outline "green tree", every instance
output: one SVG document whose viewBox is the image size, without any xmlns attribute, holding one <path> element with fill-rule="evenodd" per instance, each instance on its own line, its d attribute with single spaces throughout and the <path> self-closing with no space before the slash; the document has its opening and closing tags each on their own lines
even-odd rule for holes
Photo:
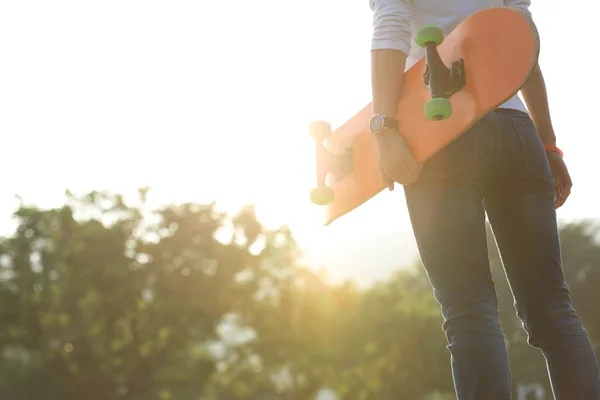
<svg viewBox="0 0 600 400">
<path fill-rule="evenodd" d="M 378 283 L 364 293 L 359 306 L 353 311 L 357 314 L 353 321 L 353 325 L 348 332 L 349 337 L 346 343 L 345 356 L 339 362 L 342 371 L 339 389 L 341 398 L 350 400 L 391 399 L 405 398 L 422 399 L 429 393 L 436 391 L 453 391 L 449 365 L 449 354 L 446 348 L 446 340 L 441 327 L 442 323 L 439 306 L 434 300 L 428 280 L 420 265 L 413 269 L 401 270 L 388 281 Z"/>
<path fill-rule="evenodd" d="M 332 284 L 324 273 L 297 265 L 300 252 L 289 229 L 265 230 L 249 205 L 232 216 L 217 211 L 216 205 L 180 204 L 151 210 L 145 201 L 147 190 L 141 190 L 139 198 L 131 205 L 118 195 L 96 191 L 80 198 L 69 194 L 65 206 L 48 210 L 22 204 L 15 214 L 17 228 L 11 237 L 0 238 L 0 332 L 0 398 L 88 399 L 181 400 L 247 400 L 307 400 L 325 386 L 335 389 L 342 400 L 438 399 L 453 391 L 449 360 L 440 311 L 421 265 L 398 271 L 392 278 L 361 290 L 352 282 Z M 600 249 L 597 226 L 592 221 L 561 226 L 564 266 L 574 302 L 597 348 L 600 320 L 594 306 L 598 303 Z M 548 388 L 544 361 L 539 351 L 530 347 L 514 310 L 513 301 L 491 234 L 490 257 L 500 305 L 500 314 L 508 343 L 515 384 L 541 382 Z"/>
<path fill-rule="evenodd" d="M 340 358 L 348 354 L 347 340 L 351 331 L 356 325 L 357 315 L 356 310 L 360 303 L 361 294 L 351 281 L 340 285 L 332 285 L 328 283 L 325 275 L 303 268 L 296 268 L 292 274 L 281 280 L 271 297 L 256 304 L 252 318 L 248 323 L 257 329 L 256 340 L 251 343 L 252 353 L 260 355 L 263 375 L 269 377 L 275 377 L 274 386 L 279 394 L 287 399 L 296 399 L 300 400 L 312 398 L 323 387 L 334 386 L 340 370 L 346 366 L 339 364 Z"/>
<path fill-rule="evenodd" d="M 565 275 L 571 290 L 571 295 L 574 306 L 582 319 L 598 354 L 600 354 L 600 317 L 597 306 L 600 302 L 600 257 L 600 228 L 597 221 L 585 220 L 580 222 L 564 225 L 561 230 L 561 244 Z"/>
<path fill-rule="evenodd" d="M 258 222 L 251 207 L 245 208 L 232 219 L 216 211 L 214 204 L 204 205 L 186 204 L 166 207 L 160 210 L 148 210 L 144 201 L 147 192 L 142 190 L 137 204 L 128 207 L 121 196 L 97 192 L 79 198 L 69 195 L 65 207 L 49 210 L 23 205 L 15 214 L 18 224 L 15 234 L 0 241 L 1 280 L 0 285 L 0 313 L 5 329 L 0 330 L 0 342 L 12 365 L 26 365 L 30 371 L 41 368 L 58 380 L 64 389 L 74 397 L 90 399 L 195 399 L 212 382 L 220 364 L 244 356 L 238 343 L 224 343 L 218 329 L 224 325 L 234 326 L 233 316 L 246 313 L 260 289 L 263 278 L 275 276 L 279 268 L 293 258 L 286 253 L 291 236 L 284 231 L 266 231 Z M 29 383 L 22 386 L 32 387 L 33 374 L 28 374 Z"/>
</svg>

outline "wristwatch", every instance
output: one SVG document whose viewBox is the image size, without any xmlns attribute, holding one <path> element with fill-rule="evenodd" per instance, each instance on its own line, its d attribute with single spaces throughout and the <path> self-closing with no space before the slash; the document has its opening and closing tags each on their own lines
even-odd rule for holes
<svg viewBox="0 0 600 400">
<path fill-rule="evenodd" d="M 376 135 L 380 133 L 386 129 L 392 128 L 396 129 L 398 126 L 398 121 L 393 118 L 385 116 L 378 114 L 374 114 L 369 121 L 369 128 L 372 133 Z"/>
</svg>

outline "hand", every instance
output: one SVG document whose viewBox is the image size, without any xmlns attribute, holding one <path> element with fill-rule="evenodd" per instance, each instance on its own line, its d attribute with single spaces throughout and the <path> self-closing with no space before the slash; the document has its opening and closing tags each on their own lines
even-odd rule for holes
<svg viewBox="0 0 600 400">
<path fill-rule="evenodd" d="M 422 167 L 413 157 L 407 144 L 404 139 L 396 129 L 388 129 L 377 135 L 377 142 L 379 154 L 379 163 L 383 180 L 390 191 L 394 190 L 394 182 L 404 185 L 412 183 L 419 177 Z"/>
<path fill-rule="evenodd" d="M 555 182 L 554 185 L 556 190 L 555 205 L 557 209 L 563 205 L 566 201 L 571 192 L 572 183 L 570 175 L 562 157 L 554 151 L 547 151 L 546 153 Z"/>
</svg>

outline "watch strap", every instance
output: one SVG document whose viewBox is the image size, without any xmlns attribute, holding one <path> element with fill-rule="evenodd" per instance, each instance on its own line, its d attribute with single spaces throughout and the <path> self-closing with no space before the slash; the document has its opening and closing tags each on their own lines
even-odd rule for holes
<svg viewBox="0 0 600 400">
<path fill-rule="evenodd" d="M 384 116 L 383 119 L 384 119 L 384 123 L 383 127 L 386 128 L 391 128 L 396 129 L 398 126 L 398 121 L 395 119 L 390 117 Z"/>
</svg>

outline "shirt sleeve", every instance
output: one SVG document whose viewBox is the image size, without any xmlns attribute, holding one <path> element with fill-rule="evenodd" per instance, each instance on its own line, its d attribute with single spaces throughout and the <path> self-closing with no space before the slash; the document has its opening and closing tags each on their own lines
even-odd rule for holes
<svg viewBox="0 0 600 400">
<path fill-rule="evenodd" d="M 507 7 L 512 7 L 517 8 L 526 13 L 530 18 L 532 17 L 531 12 L 529 9 L 531 2 L 530 0 L 504 0 L 504 5 Z"/>
<path fill-rule="evenodd" d="M 412 31 L 411 27 L 412 13 L 410 0 L 369 0 L 371 9 L 373 12 L 373 32 L 371 46 L 371 50 L 392 49 L 401 51 L 408 55 L 411 45 Z"/>
</svg>

